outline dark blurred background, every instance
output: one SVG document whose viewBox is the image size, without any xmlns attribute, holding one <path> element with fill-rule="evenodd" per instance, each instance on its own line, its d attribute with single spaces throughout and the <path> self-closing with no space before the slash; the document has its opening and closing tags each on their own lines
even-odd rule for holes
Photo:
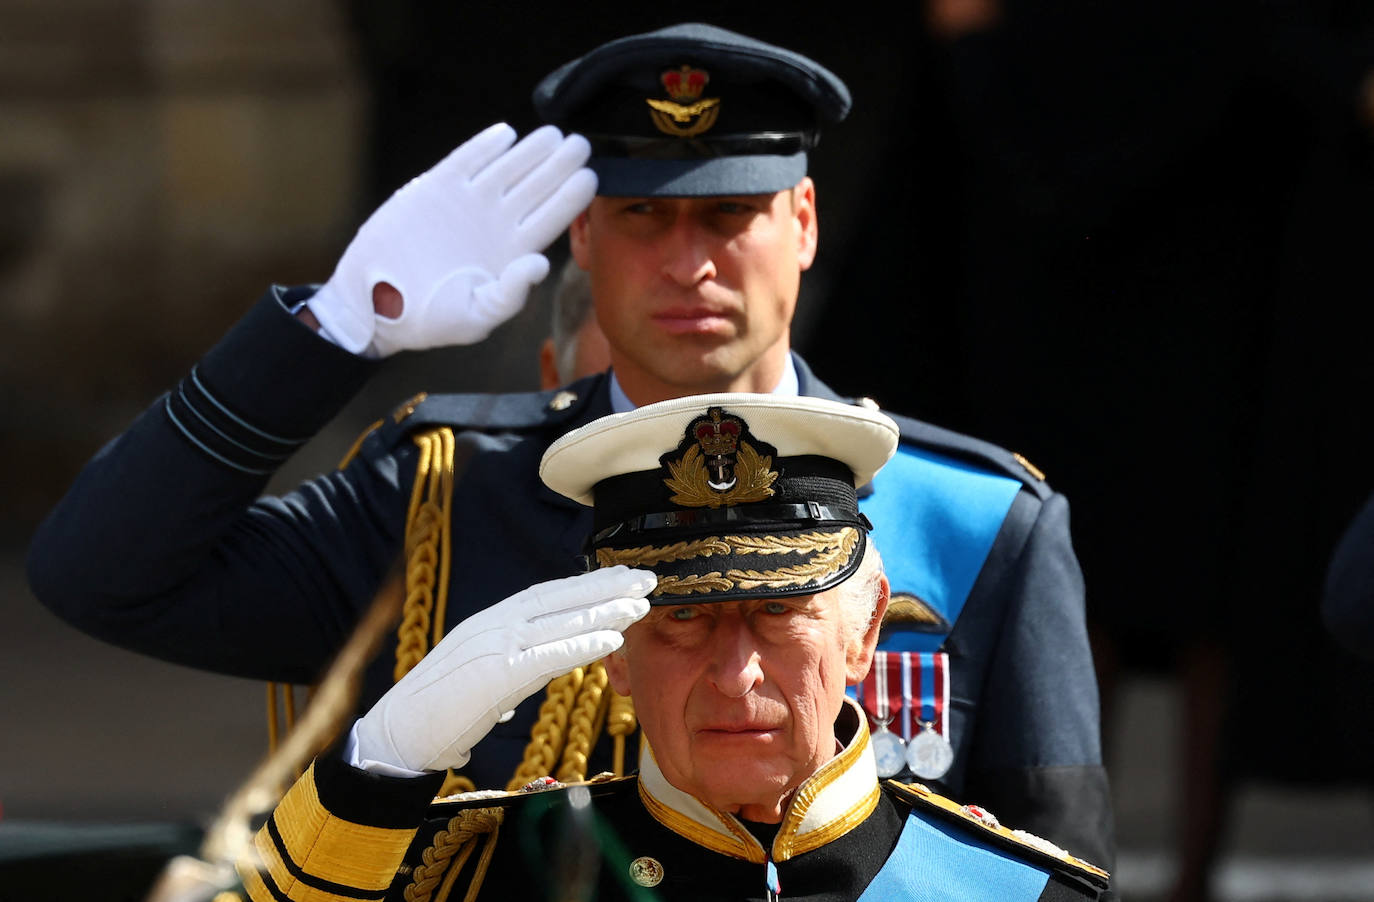
<svg viewBox="0 0 1374 902">
<path fill-rule="evenodd" d="M 702 3 L 672 10 L 622 2 L 582 5 L 296 0 L 0 0 L 0 605 L 0 863 L 41 825 L 201 823 L 265 748 L 262 686 L 171 667 L 99 645 L 61 625 L 31 600 L 21 574 L 27 537 L 85 460 L 186 369 L 273 282 L 322 281 L 364 215 L 392 190 L 491 120 L 533 127 L 528 91 L 547 70 L 609 38 L 693 18 L 804 51 L 841 74 L 855 94 L 855 112 L 812 155 L 824 237 L 817 265 L 807 276 L 794 340 L 816 370 L 836 388 L 1005 445 L 1028 456 L 1071 499 L 1104 690 L 1104 735 L 1118 803 L 1121 886 L 1129 899 L 1226 899 L 1374 899 L 1374 673 L 1327 641 L 1316 617 L 1323 567 L 1337 535 L 1371 490 L 1370 263 L 1374 230 L 1374 8 L 1364 2 L 926 0 L 895 14 L 835 6 Z M 397 359 L 279 478 L 280 487 L 333 464 L 360 429 L 414 391 L 532 389 L 548 310 L 537 300 L 481 347 Z"/>
</svg>

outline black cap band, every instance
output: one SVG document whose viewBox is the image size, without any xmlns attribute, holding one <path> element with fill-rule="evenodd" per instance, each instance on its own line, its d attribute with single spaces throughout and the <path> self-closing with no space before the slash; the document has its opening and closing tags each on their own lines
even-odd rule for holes
<svg viewBox="0 0 1374 902">
<path fill-rule="evenodd" d="M 713 136 L 709 138 L 685 139 L 598 135 L 585 135 L 591 144 L 594 156 L 670 160 L 701 159 L 758 154 L 790 155 L 810 150 L 818 143 L 818 134 L 813 132 L 766 132 L 757 134 Z"/>
<path fill-rule="evenodd" d="M 731 507 L 716 509 L 687 509 L 645 514 L 614 524 L 596 533 L 589 541 L 593 545 L 625 533 L 639 533 L 661 529 L 671 529 L 728 524 L 767 523 L 774 525 L 785 522 L 804 523 L 832 522 L 859 525 L 871 530 L 871 524 L 861 512 L 857 518 L 850 512 L 813 501 L 792 504 L 758 504 L 746 507 Z"/>
</svg>

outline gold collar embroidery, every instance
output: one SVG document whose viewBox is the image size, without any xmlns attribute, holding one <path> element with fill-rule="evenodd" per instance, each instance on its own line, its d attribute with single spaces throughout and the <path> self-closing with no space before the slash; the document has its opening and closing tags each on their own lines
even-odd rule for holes
<svg viewBox="0 0 1374 902">
<path fill-rule="evenodd" d="M 781 862 L 823 846 L 850 831 L 868 817 L 876 807 L 881 795 L 865 717 L 853 701 L 845 698 L 845 710 L 837 722 L 837 729 L 846 719 L 857 724 L 848 737 L 836 736 L 842 747 L 838 754 L 798 787 L 784 810 L 782 822 L 772 847 L 772 861 Z M 754 863 L 763 863 L 767 857 L 761 845 L 738 819 L 671 785 L 658 767 L 652 749 L 644 741 L 640 756 L 639 791 L 641 800 L 652 816 L 670 830 L 712 851 Z"/>
</svg>

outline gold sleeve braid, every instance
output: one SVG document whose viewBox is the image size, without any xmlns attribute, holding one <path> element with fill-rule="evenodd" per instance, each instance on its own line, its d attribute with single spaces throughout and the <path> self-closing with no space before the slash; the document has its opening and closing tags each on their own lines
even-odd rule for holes
<svg viewBox="0 0 1374 902">
<path fill-rule="evenodd" d="M 268 754 L 276 752 L 283 736 L 294 727 L 296 719 L 295 688 L 293 684 L 268 681 L 267 692 Z M 385 421 L 378 420 L 362 431 L 338 464 L 338 469 L 343 470 L 355 459 L 367 437 Z"/>
<path fill-rule="evenodd" d="M 298 902 L 355 902 L 359 899 L 381 899 L 390 885 L 416 830 L 376 827 L 355 823 L 335 816 L 323 805 L 316 791 L 313 766 L 291 788 L 253 839 L 257 862 L 241 861 L 236 865 L 245 890 L 254 902 L 278 902 L 283 898 Z"/>
</svg>

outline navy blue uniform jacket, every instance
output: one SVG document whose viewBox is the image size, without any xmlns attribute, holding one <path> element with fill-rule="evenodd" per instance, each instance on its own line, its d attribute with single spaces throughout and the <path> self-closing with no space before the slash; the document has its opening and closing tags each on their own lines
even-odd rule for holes
<svg viewBox="0 0 1374 902">
<path fill-rule="evenodd" d="M 407 436 L 417 428 L 442 422 L 456 427 L 462 470 L 455 479 L 449 624 L 534 583 L 575 573 L 591 512 L 542 485 L 536 469 L 544 450 L 558 435 L 610 412 L 607 377 L 596 375 L 569 387 L 578 400 L 560 411 L 550 408 L 552 393 L 431 397 L 404 419 L 386 418 L 347 468 L 312 480 L 283 497 L 259 497 L 271 473 L 354 395 L 377 366 L 323 341 L 286 313 L 309 289 L 273 289 L 180 383 L 93 458 L 37 532 L 29 553 L 29 576 L 36 595 L 54 612 L 95 637 L 170 661 L 245 677 L 311 683 L 342 644 L 401 549 L 417 450 Z M 1069 536 L 1067 503 L 1000 448 L 900 417 L 903 439 L 898 459 L 876 481 L 872 498 L 896 516 L 917 510 L 916 525 L 884 534 L 883 514 L 873 517 L 894 590 L 939 597 L 959 611 L 942 647 L 950 656 L 949 734 L 956 762 L 936 789 L 962 801 L 973 802 L 1106 868 L 1113 863 L 1112 819 L 1106 778 L 1100 762 L 1098 699 L 1084 623 L 1083 586 Z M 536 697 L 482 743 L 466 771 L 481 786 L 502 786 L 518 762 L 538 707 Z M 392 658 L 386 654 L 369 672 L 364 707 L 389 686 Z M 797 360 L 802 393 L 836 397 Z"/>
</svg>

